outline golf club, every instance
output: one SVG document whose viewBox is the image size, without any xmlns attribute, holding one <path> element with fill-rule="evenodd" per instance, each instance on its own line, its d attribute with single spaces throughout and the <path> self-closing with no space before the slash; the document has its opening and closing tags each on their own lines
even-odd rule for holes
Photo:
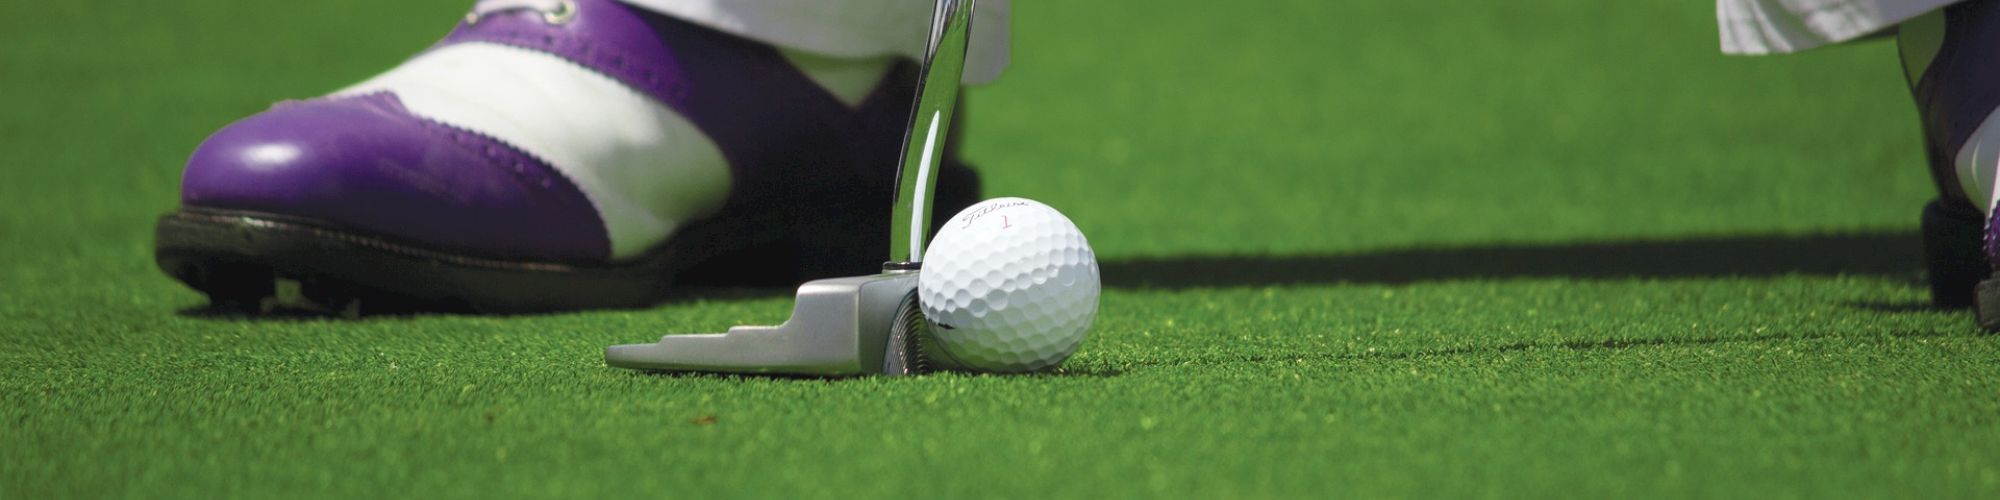
<svg viewBox="0 0 2000 500">
<path fill-rule="evenodd" d="M 609 346 L 605 353 L 608 366 L 645 370 L 845 376 L 873 374 L 898 375 L 924 371 L 930 362 L 922 352 L 928 326 L 918 306 L 915 290 L 929 224 L 935 170 L 955 107 L 972 20 L 975 0 L 937 0 L 925 55 L 921 60 L 917 93 L 897 174 L 898 184 L 893 204 L 889 258 L 881 274 L 816 280 L 803 284 L 797 292 L 794 310 L 787 321 L 777 326 L 738 326 L 719 334 L 667 335 L 655 343 Z"/>
</svg>

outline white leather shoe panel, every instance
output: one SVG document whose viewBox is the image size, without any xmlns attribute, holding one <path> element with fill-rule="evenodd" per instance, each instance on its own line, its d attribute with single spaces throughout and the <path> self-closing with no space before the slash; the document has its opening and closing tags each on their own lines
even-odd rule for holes
<svg viewBox="0 0 2000 500">
<path fill-rule="evenodd" d="M 1980 205 L 1981 213 L 1989 213 L 2000 200 L 2000 192 L 1995 192 L 1996 169 L 2000 169 L 2000 112 L 1989 115 L 1960 148 L 1955 155 L 1955 164 L 1959 180 L 1969 200 Z"/>
<path fill-rule="evenodd" d="M 716 213 L 727 199 L 731 182 L 729 168 L 718 146 L 695 126 L 659 102 L 608 77 L 549 54 L 496 44 L 464 43 L 434 49 L 361 84 L 336 92 L 335 96 L 391 91 L 417 116 L 493 137 L 541 159 L 574 182 L 598 209 L 611 243 L 612 259 L 630 258 L 661 242 L 689 222 Z"/>
</svg>

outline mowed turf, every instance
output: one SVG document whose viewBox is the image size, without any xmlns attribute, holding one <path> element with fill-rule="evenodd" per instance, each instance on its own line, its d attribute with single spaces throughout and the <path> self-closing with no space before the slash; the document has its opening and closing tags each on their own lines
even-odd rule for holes
<svg viewBox="0 0 2000 500">
<path fill-rule="evenodd" d="M 1024 1 L 1014 4 L 1015 64 L 1002 83 L 969 94 L 966 154 L 984 170 L 991 194 L 1034 197 L 1067 211 L 1100 251 L 1107 287 L 1093 335 L 1059 374 L 830 380 L 636 374 L 603 366 L 602 346 L 785 319 L 788 292 L 705 291 L 652 309 L 517 317 L 438 316 L 267 320 L 201 314 L 203 298 L 164 277 L 150 262 L 151 219 L 175 206 L 180 163 L 207 132 L 283 98 L 317 95 L 390 66 L 441 35 L 468 5 L 453 0 L 340 2 L 42 3 L 0 26 L 0 384 L 0 498 L 121 497 L 1026 497 L 1152 496 L 1990 498 L 2000 492 L 2000 338 L 1977 332 L 1967 312 L 1926 309 L 1914 227 L 1929 186 L 1893 46 L 1881 42 L 1774 59 L 1718 56 L 1711 6 L 1699 1 L 1364 2 Z"/>
</svg>

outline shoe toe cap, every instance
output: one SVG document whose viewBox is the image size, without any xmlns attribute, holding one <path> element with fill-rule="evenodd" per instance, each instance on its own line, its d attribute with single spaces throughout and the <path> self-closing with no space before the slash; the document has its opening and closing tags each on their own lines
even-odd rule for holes
<svg viewBox="0 0 2000 500">
<path fill-rule="evenodd" d="M 444 251 L 494 258 L 569 261 L 603 260 L 609 254 L 609 242 L 592 204 L 567 180 L 537 159 L 491 139 L 413 117 L 389 93 L 364 96 L 281 103 L 269 110 L 229 125 L 208 138 L 194 153 L 182 175 L 183 206 L 247 211 L 300 219 L 338 229 Z"/>
</svg>

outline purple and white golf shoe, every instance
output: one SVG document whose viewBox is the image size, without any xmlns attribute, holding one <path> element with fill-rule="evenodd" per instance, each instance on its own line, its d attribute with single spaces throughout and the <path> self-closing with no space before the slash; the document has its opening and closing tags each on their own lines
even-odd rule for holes
<svg viewBox="0 0 2000 500">
<path fill-rule="evenodd" d="M 2000 0 L 1961 2 L 1907 21 L 1898 26 L 1898 43 L 1906 74 L 1924 129 L 1927 160 L 1940 197 L 1925 207 L 1922 223 L 1928 275 L 1935 306 L 1956 308 L 1976 305 L 1978 324 L 1987 331 L 2000 330 L 2000 249 L 2000 220 L 1994 216 L 2000 200 L 2000 99 L 2000 65 Z"/>
<path fill-rule="evenodd" d="M 323 98 L 285 102 L 219 130 L 196 149 L 183 174 L 181 208 L 158 221 L 155 258 L 165 271 L 224 306 L 357 312 L 357 308 L 510 312 L 642 306 L 662 300 L 676 283 L 775 284 L 829 276 L 867 274 L 879 268 L 901 145 L 914 93 L 913 62 L 832 60 L 797 54 L 608 0 L 485 0 L 438 44 L 388 72 Z M 977 177 L 950 154 L 940 170 L 935 211 L 948 215 L 979 199 Z"/>
</svg>

